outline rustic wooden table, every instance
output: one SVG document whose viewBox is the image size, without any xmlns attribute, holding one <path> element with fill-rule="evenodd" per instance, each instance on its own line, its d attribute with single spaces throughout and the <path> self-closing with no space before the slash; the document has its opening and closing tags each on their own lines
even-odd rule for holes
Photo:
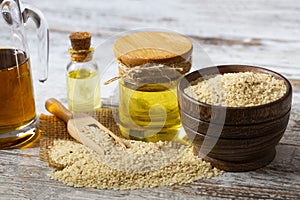
<svg viewBox="0 0 300 200">
<path fill-rule="evenodd" d="M 224 64 L 233 63 L 259 65 L 279 72 L 286 76 L 292 82 L 294 87 L 292 112 L 288 128 L 277 148 L 277 155 L 273 162 L 265 168 L 250 172 L 242 173 L 226 173 L 221 176 L 210 179 L 201 180 L 187 185 L 128 191 L 99 190 L 88 188 L 73 188 L 49 179 L 47 175 L 51 169 L 44 163 L 39 160 L 39 146 L 22 150 L 18 149 L 0 151 L 0 199 L 141 199 L 145 198 L 154 199 L 196 199 L 207 198 L 244 199 L 249 198 L 258 199 L 300 199 L 300 62 L 300 5 L 298 0 L 258 0 L 248 1 L 228 0 L 224 1 L 196 0 L 160 0 L 144 1 L 132 0 L 128 1 L 120 0 L 103 1 L 95 0 L 84 1 L 74 0 L 54 0 L 50 1 L 28 0 L 28 2 L 40 8 L 44 14 L 48 22 L 50 30 L 50 64 L 49 79 L 45 84 L 35 82 L 35 92 L 37 105 L 39 113 L 46 113 L 44 106 L 45 99 L 54 96 L 66 104 L 65 81 L 65 68 L 70 59 L 67 50 L 70 44 L 68 38 L 69 33 L 75 31 L 89 31 L 93 33 L 93 44 L 97 45 L 118 33 L 138 28 L 163 28 L 184 34 L 192 38 L 207 54 L 211 62 L 206 62 L 199 59 L 196 63 L 200 68 L 211 64 Z M 31 50 L 32 68 L 36 80 L 37 56 L 36 39 L 33 25 L 29 24 L 27 31 Z M 109 97 L 102 94 L 104 99 Z"/>
</svg>

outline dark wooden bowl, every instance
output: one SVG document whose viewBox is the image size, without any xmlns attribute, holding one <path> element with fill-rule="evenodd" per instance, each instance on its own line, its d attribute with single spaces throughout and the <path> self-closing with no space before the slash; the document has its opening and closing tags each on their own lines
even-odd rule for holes
<svg viewBox="0 0 300 200">
<path fill-rule="evenodd" d="M 215 166 L 227 171 L 247 171 L 260 168 L 268 164 L 274 159 L 275 153 L 275 148 L 282 136 L 288 124 L 291 106 L 292 96 L 292 87 L 288 80 L 278 73 L 262 68 L 253 66 L 237 65 L 225 65 L 221 66 L 211 67 L 192 72 L 184 77 L 178 84 L 178 99 L 182 123 L 190 141 L 193 143 L 195 153 L 211 163 Z M 273 102 L 263 105 L 247 107 L 231 107 L 215 106 L 203 103 L 196 100 L 184 93 L 184 89 L 192 84 L 199 78 L 204 75 L 221 74 L 233 72 L 245 72 L 248 71 L 270 74 L 278 79 L 284 80 L 287 88 L 286 94 L 281 98 Z"/>
</svg>

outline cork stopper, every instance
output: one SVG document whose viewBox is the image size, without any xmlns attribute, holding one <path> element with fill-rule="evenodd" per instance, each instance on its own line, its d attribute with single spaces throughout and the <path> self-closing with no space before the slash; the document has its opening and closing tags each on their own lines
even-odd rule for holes
<svg viewBox="0 0 300 200">
<path fill-rule="evenodd" d="M 70 39 L 72 48 L 69 49 L 69 53 L 73 62 L 84 62 L 88 61 L 92 59 L 92 53 L 94 49 L 90 47 L 91 45 L 91 33 L 87 32 L 72 32 L 69 37 Z"/>
<path fill-rule="evenodd" d="M 88 50 L 90 49 L 91 41 L 91 33 L 87 32 L 72 32 L 69 37 L 71 42 L 72 47 L 75 51 L 84 50 Z"/>
</svg>

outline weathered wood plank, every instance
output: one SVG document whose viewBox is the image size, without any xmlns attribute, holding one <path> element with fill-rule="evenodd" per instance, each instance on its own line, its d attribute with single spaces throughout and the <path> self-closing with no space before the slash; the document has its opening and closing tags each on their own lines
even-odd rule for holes
<svg viewBox="0 0 300 200">
<path fill-rule="evenodd" d="M 45 163 L 41 163 L 36 156 L 26 156 L 22 155 L 28 151 L 29 155 L 34 151 L 38 153 L 38 149 L 33 149 L 22 151 L 15 150 L 14 157 L 11 152 L 2 151 L 0 155 L 1 161 L 7 164 L 0 167 L 0 197 L 26 198 L 31 197 L 47 197 L 47 195 L 57 195 L 57 199 L 63 199 L 66 195 L 70 195 L 75 192 L 80 197 L 96 198 L 105 197 L 109 200 L 116 196 L 123 197 L 129 197 L 135 199 L 142 197 L 146 198 L 151 197 L 161 197 L 157 199 L 174 196 L 176 200 L 187 197 L 203 196 L 212 197 L 223 197 L 228 198 L 233 197 L 242 199 L 245 198 L 267 198 L 278 199 L 295 198 L 299 197 L 300 187 L 300 171 L 298 167 L 300 164 L 300 152 L 299 148 L 291 147 L 287 145 L 279 145 L 277 149 L 278 151 L 276 158 L 268 167 L 253 172 L 241 173 L 226 173 L 222 176 L 211 179 L 201 180 L 194 183 L 182 186 L 164 187 L 159 188 L 130 191 L 104 191 L 86 188 L 77 189 L 69 187 L 48 179 L 46 175 L 50 170 Z M 88 196 L 85 195 L 88 191 Z M 9 183 L 9 189 L 7 186 Z"/>
<path fill-rule="evenodd" d="M 299 77 L 300 71 L 299 63 L 300 59 L 298 55 L 300 39 L 300 24 L 299 5 L 292 0 L 286 1 L 229 1 L 225 2 L 204 0 L 200 1 L 193 0 L 189 1 L 178 0 L 174 1 L 169 0 L 165 1 L 152 1 L 146 3 L 142 1 L 130 1 L 114 0 L 107 4 L 94 0 L 84 4 L 77 3 L 78 1 L 63 1 L 55 0 L 50 3 L 46 1 L 29 0 L 42 9 L 49 23 L 51 33 L 61 33 L 61 37 L 54 35 L 55 41 L 64 44 L 57 53 L 61 52 L 65 49 L 64 53 L 59 56 L 65 56 L 68 45 L 67 36 L 71 31 L 82 30 L 87 30 L 92 32 L 95 36 L 94 40 L 97 45 L 102 41 L 117 33 L 143 27 L 162 28 L 178 32 L 192 37 L 203 47 L 214 64 L 229 63 L 244 63 L 262 65 L 286 74 L 290 78 Z"/>
<path fill-rule="evenodd" d="M 299 21 L 300 17 L 299 12 L 300 6 L 298 2 L 294 0 L 274 0 L 270 1 L 266 0 L 253 1 L 249 0 L 243 1 L 233 0 L 227 1 L 217 0 L 213 1 L 207 0 L 174 0 L 133 1 L 113 0 L 106 3 L 101 1 L 93 0 L 83 3 L 80 1 L 63 1 L 55 0 L 51 1 L 27 0 L 38 6 L 44 13 L 51 27 L 60 30 L 69 31 L 75 29 L 84 29 L 103 34 L 106 32 L 118 32 L 141 27 L 145 27 L 164 28 L 178 31 L 186 34 L 220 38 L 225 36 L 232 37 L 256 38 L 292 40 L 299 40 Z"/>
</svg>

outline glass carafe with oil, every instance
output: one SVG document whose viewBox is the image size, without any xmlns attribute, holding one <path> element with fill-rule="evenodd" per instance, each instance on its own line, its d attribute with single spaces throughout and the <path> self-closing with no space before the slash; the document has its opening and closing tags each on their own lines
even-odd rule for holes
<svg viewBox="0 0 300 200">
<path fill-rule="evenodd" d="M 0 149 L 16 147 L 26 144 L 36 138 L 35 128 L 36 120 L 36 113 L 33 88 L 29 54 L 26 36 L 24 29 L 25 24 L 31 17 L 38 27 L 37 35 L 39 48 L 40 70 L 41 74 L 40 81 L 43 82 L 47 79 L 48 57 L 48 30 L 44 19 L 40 12 L 35 8 L 28 5 L 22 6 L 20 1 L 16 0 L 0 0 L 1 7 L 0 26 L 0 87 L 1 85 L 0 94 Z"/>
</svg>

